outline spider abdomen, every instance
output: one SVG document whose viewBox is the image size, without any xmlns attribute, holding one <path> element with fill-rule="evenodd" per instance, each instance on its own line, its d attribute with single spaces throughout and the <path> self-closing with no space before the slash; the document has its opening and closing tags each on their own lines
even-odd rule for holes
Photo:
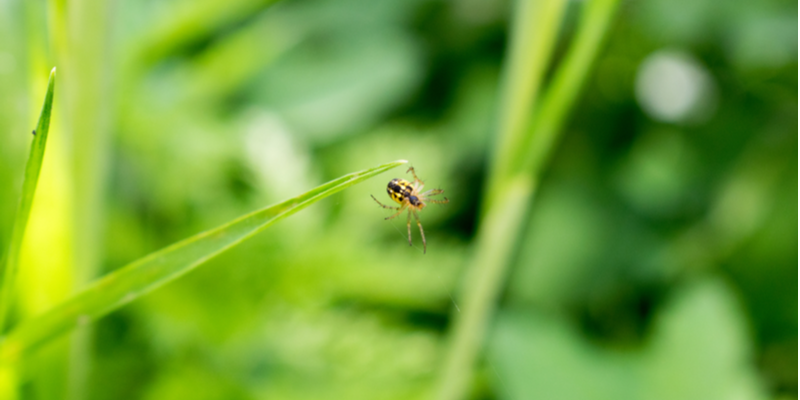
<svg viewBox="0 0 800 400">
<path fill-rule="evenodd" d="M 416 198 L 417 197 L 412 195 L 414 189 L 413 185 L 409 182 L 403 179 L 395 178 L 388 183 L 387 188 L 387 192 L 392 199 L 396 202 L 400 204 L 404 203 L 406 199 L 410 199 L 412 197 Z"/>
</svg>

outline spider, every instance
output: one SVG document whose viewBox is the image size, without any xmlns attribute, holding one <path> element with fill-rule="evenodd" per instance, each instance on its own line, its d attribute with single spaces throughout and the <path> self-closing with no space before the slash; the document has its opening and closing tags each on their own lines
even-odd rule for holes
<svg viewBox="0 0 800 400">
<path fill-rule="evenodd" d="M 373 196 L 370 196 L 382 207 L 388 209 L 398 210 L 396 213 L 384 219 L 389 220 L 394 218 L 401 214 L 404 210 L 408 209 L 407 227 L 408 231 L 409 245 L 412 246 L 411 225 L 411 217 L 413 216 L 420 230 L 423 243 L 423 253 L 426 254 L 426 241 L 423 229 L 417 213 L 425 207 L 427 202 L 438 204 L 445 204 L 450 201 L 446 198 L 439 200 L 431 199 L 428 197 L 444 193 L 444 190 L 438 189 L 434 189 L 420 193 L 424 186 L 424 182 L 419 179 L 416 175 L 413 167 L 410 167 L 405 173 L 411 172 L 414 178 L 413 184 L 403 179 L 394 178 L 387 185 L 387 192 L 394 201 L 400 204 L 400 207 L 393 207 L 382 204 Z"/>
</svg>

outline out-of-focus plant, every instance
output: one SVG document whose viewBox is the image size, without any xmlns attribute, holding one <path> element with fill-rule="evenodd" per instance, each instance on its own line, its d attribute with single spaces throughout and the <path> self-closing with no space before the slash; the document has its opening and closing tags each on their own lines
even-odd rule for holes
<svg viewBox="0 0 800 400">
<path fill-rule="evenodd" d="M 727 399 L 760 400 L 768 389 L 778 397 L 796 395 L 796 99 L 796 6 L 779 0 L 736 2 L 654 0 L 616 4 L 611 0 L 568 1 L 308 0 L 89 1 L 11 2 L 0 8 L 0 131 L 16 134 L 0 135 L 0 226 L 0 243 L 9 244 L 30 136 L 22 135 L 39 115 L 47 65 L 59 65 L 59 84 L 47 152 L 22 247 L 4 357 L 9 361 L 0 366 L 0 399 L 152 399 L 178 398 L 403 400 L 441 397 L 524 399 Z M 369 196 L 383 190 L 383 176 L 341 192 L 205 262 L 161 289 L 139 288 L 140 298 L 93 322 L 106 306 L 126 302 L 123 280 L 148 271 L 182 274 L 177 263 L 161 270 L 142 256 L 258 209 L 361 168 L 400 158 L 411 160 L 425 183 L 448 190 L 449 206 L 425 209 L 428 254 L 406 244 L 404 221 L 387 221 Z M 96 277 L 107 275 L 114 294 L 96 287 L 68 301 Z M 86 307 L 85 319 L 63 305 Z M 69 335 L 55 333 L 88 320 Z"/>
<path fill-rule="evenodd" d="M 566 1 L 523 1 L 517 1 L 512 24 L 511 46 L 500 105 L 496 150 L 484 199 L 484 207 L 476 251 L 462 295 L 462 310 L 456 314 L 437 398 L 444 400 L 456 400 L 464 397 L 499 294 L 503 286 L 506 274 L 522 236 L 522 228 L 538 185 L 542 169 L 551 154 L 567 113 L 573 104 L 599 51 L 619 0 L 598 0 L 585 3 L 577 31 L 567 55 L 557 69 L 550 85 L 540 94 L 540 89 L 558 33 Z"/>
</svg>

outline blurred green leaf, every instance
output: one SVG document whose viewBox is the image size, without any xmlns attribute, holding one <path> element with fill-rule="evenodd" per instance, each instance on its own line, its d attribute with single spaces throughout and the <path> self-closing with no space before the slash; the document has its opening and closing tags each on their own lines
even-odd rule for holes
<svg viewBox="0 0 800 400">
<path fill-rule="evenodd" d="M 147 65 L 156 63 L 168 57 L 178 50 L 202 39 L 213 35 L 215 31 L 221 30 L 226 26 L 246 18 L 256 12 L 272 5 L 277 0 L 235 0 L 222 3 L 211 0 L 186 3 L 180 2 L 170 2 L 163 6 L 163 13 L 157 17 L 156 22 L 148 21 L 148 28 L 145 33 L 134 46 L 135 61 Z"/>
<path fill-rule="evenodd" d="M 745 321 L 730 289 L 717 280 L 702 280 L 680 288 L 667 306 L 660 310 L 649 339 L 642 348 L 622 350 L 605 348 L 581 336 L 578 329 L 563 320 L 537 313 L 508 311 L 501 314 L 499 323 L 490 343 L 490 363 L 498 369 L 503 398 L 512 399 L 546 398 L 551 400 L 568 399 L 687 399 L 707 400 L 735 398 L 745 400 L 766 398 L 755 371 L 750 363 L 751 349 Z"/>
<path fill-rule="evenodd" d="M 611 252 L 617 252 L 614 243 L 619 233 L 614 224 L 619 222 L 598 207 L 598 200 L 595 193 L 568 182 L 558 182 L 538 193 L 536 209 L 532 211 L 518 258 L 510 275 L 507 297 L 514 304 L 530 304 L 549 310 L 562 310 L 587 293 L 587 289 L 611 273 L 613 256 Z"/>
<path fill-rule="evenodd" d="M 47 90 L 42 109 L 36 129 L 33 133 L 33 138 L 26 167 L 19 209 L 14 221 L 13 230 L 3 274 L 2 287 L 0 287 L 0 335 L 3 332 L 6 318 L 10 308 L 10 303 L 13 297 L 13 286 L 18 266 L 20 249 L 31 210 L 38 180 L 42 165 L 49 129 L 52 107 L 56 69 L 54 67 L 50 74 Z"/>
<path fill-rule="evenodd" d="M 254 89 L 255 100 L 269 109 L 274 110 L 299 134 L 317 143 L 329 143 L 343 135 L 352 134 L 373 124 L 399 103 L 408 98 L 421 83 L 424 63 L 423 54 L 418 43 L 407 33 L 393 28 L 371 29 L 352 29 L 331 32 L 321 44 L 310 40 L 289 52 L 266 70 Z"/>
<path fill-rule="evenodd" d="M 4 340 L 0 349 L 0 363 L 14 361 L 25 352 L 63 332 L 76 326 L 86 324 L 124 305 L 182 275 L 213 257 L 262 231 L 266 228 L 322 199 L 383 172 L 408 162 L 400 160 L 340 177 L 294 198 L 241 217 L 229 223 L 179 242 L 136 261 L 104 277 L 80 293 L 45 314 L 24 323 L 10 333 Z"/>
</svg>

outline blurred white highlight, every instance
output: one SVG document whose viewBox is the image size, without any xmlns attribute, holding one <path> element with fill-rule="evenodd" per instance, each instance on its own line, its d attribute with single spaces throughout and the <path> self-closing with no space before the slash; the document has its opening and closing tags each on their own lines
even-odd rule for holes
<svg viewBox="0 0 800 400">
<path fill-rule="evenodd" d="M 249 121 L 244 140 L 248 160 L 259 180 L 259 184 L 269 198 L 274 200 L 298 194 L 310 188 L 310 157 L 307 147 L 299 143 L 286 124 L 276 115 L 271 113 L 254 111 L 249 114 Z"/>
<path fill-rule="evenodd" d="M 635 90 L 637 100 L 645 112 L 654 119 L 666 122 L 681 122 L 703 120 L 709 116 L 715 107 L 715 90 L 713 80 L 705 68 L 691 56 L 683 52 L 668 50 L 660 50 L 647 57 L 639 67 L 636 78 Z"/>
</svg>

